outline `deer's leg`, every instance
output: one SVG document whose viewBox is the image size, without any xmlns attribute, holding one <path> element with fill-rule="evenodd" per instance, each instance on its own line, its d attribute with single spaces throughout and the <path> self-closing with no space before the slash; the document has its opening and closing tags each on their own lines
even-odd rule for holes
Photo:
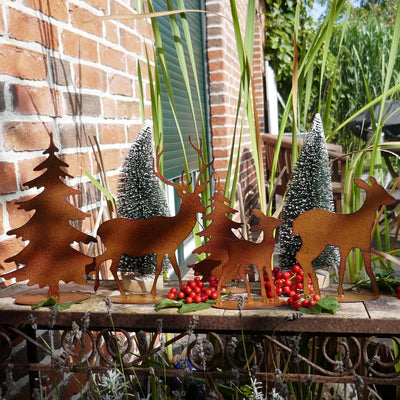
<svg viewBox="0 0 400 400">
<path fill-rule="evenodd" d="M 296 259 L 303 269 L 303 286 L 304 294 L 306 298 L 310 296 L 310 291 L 308 285 L 308 280 L 309 272 L 311 275 L 311 279 L 313 279 L 312 276 L 313 273 L 315 277 L 314 269 L 313 271 L 312 264 L 312 260 L 316 257 L 310 252 L 306 251 L 305 252 L 303 246 L 299 251 L 296 256 Z M 319 292 L 319 290 L 317 285 L 317 289 Z"/>
<path fill-rule="evenodd" d="M 346 261 L 350 250 L 345 249 L 344 251 L 340 251 L 340 257 L 339 276 L 338 295 L 340 297 L 344 297 L 343 284 L 344 275 L 346 267 Z"/>
<path fill-rule="evenodd" d="M 110 267 L 110 270 L 112 274 L 117 285 L 118 289 L 120 292 L 121 296 L 126 297 L 127 297 L 126 293 L 123 288 L 120 280 L 117 273 L 120 257 L 116 258 L 112 258 L 112 263 Z"/>
<path fill-rule="evenodd" d="M 269 279 L 270 285 L 271 283 L 271 291 L 273 295 L 274 300 L 278 300 L 278 297 L 276 292 L 275 287 L 273 280 L 272 274 L 271 265 L 266 265 L 265 268 L 266 271 Z M 264 282 L 262 282 L 262 287 L 264 287 Z"/>
<path fill-rule="evenodd" d="M 174 253 L 170 255 L 168 255 L 170 261 L 177 276 L 178 277 L 179 285 L 182 286 L 181 272 L 178 264 L 176 258 L 175 254 Z M 162 262 L 161 265 L 162 267 Z M 161 270 L 160 271 L 161 273 Z"/>
<path fill-rule="evenodd" d="M 248 296 L 248 302 L 249 304 L 253 303 L 253 299 L 251 295 L 250 285 L 245 273 L 246 265 L 244 265 L 242 269 L 240 265 L 238 269 L 238 274 L 243 280 L 245 284 Z M 264 294 L 265 292 L 265 287 L 264 289 Z"/>
<path fill-rule="evenodd" d="M 163 256 L 156 254 L 156 263 L 155 276 L 151 291 L 151 293 L 154 299 L 156 296 L 156 290 L 157 282 L 162 270 L 163 260 Z M 171 262 L 173 265 L 174 266 L 172 259 L 171 258 Z M 175 271 L 175 266 L 174 269 Z"/>
<path fill-rule="evenodd" d="M 260 289 L 262 298 L 264 302 L 266 302 L 268 301 L 268 297 L 265 289 L 264 282 L 264 266 L 259 267 L 257 264 L 256 267 L 259 275 L 260 285 Z"/>
<path fill-rule="evenodd" d="M 370 250 L 364 250 L 366 251 L 362 251 L 365 267 L 365 269 L 367 273 L 370 278 L 372 284 L 373 290 L 374 295 L 379 295 L 379 288 L 374 274 L 372 270 L 371 263 L 371 254 Z"/>
<path fill-rule="evenodd" d="M 217 285 L 217 294 L 216 305 L 219 306 L 221 305 L 221 293 L 222 287 L 225 283 L 225 278 L 227 273 L 225 267 L 225 265 L 228 267 L 230 267 L 226 264 L 223 266 L 221 275 Z"/>
</svg>

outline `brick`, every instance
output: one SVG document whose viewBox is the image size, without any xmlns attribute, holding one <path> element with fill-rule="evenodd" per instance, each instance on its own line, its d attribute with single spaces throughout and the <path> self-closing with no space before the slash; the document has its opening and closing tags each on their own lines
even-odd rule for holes
<svg viewBox="0 0 400 400">
<path fill-rule="evenodd" d="M 9 7 L 9 34 L 11 38 L 27 42 L 36 42 L 54 50 L 58 51 L 59 46 L 58 39 L 57 27 L 47 22 L 26 14 L 18 10 Z"/>
<path fill-rule="evenodd" d="M 131 119 L 135 118 L 140 115 L 140 108 L 139 101 L 134 100 L 132 101 L 117 101 L 117 116 L 118 118 Z"/>
<path fill-rule="evenodd" d="M 57 58 L 51 58 L 50 63 L 51 73 L 52 79 L 55 84 L 63 86 L 67 86 L 72 83 L 71 70 L 69 62 L 64 60 L 61 60 Z"/>
<path fill-rule="evenodd" d="M 93 7 L 103 12 L 104 13 L 108 11 L 108 0 L 86 0 L 86 3 L 89 4 Z"/>
<path fill-rule="evenodd" d="M 17 46 L 2 44 L 0 47 L 0 74 L 6 74 L 23 79 L 42 80 L 46 80 L 46 66 L 44 56 L 33 51 L 24 49 Z"/>
<path fill-rule="evenodd" d="M 109 81 L 109 89 L 111 94 L 128 96 L 132 96 L 133 92 L 132 87 L 133 84 L 132 79 L 128 78 L 128 77 L 116 74 L 114 74 L 110 76 Z"/>
<path fill-rule="evenodd" d="M 113 98 L 103 98 L 102 100 L 103 104 L 103 108 L 104 118 L 108 118 L 114 119 L 112 118 L 117 118 L 117 101 Z"/>
<path fill-rule="evenodd" d="M 142 124 L 138 123 L 134 124 L 130 124 L 128 127 L 128 143 L 132 143 L 138 134 L 142 126 Z"/>
<path fill-rule="evenodd" d="M 142 52 L 142 44 L 143 40 L 138 34 L 134 34 L 124 29 L 120 29 L 121 44 L 125 49 L 134 53 L 141 54 Z"/>
<path fill-rule="evenodd" d="M 14 238 L 12 239 L 5 240 L 0 243 L 0 273 L 2 274 L 8 271 L 10 271 L 16 268 L 15 262 L 9 263 L 5 263 L 4 260 L 17 254 L 26 246 L 23 241 L 19 239 Z M 1 267 L 5 267 L 3 271 Z"/>
<path fill-rule="evenodd" d="M 5 28 L 3 19 L 3 15 L 2 8 L 0 8 L 0 35 L 4 35 L 5 33 Z"/>
<path fill-rule="evenodd" d="M 94 62 L 98 62 L 99 60 L 98 50 L 97 43 L 90 39 L 74 33 L 64 30 L 62 33 L 62 39 L 64 51 L 65 55 L 70 55 L 77 58 Z"/>
<path fill-rule="evenodd" d="M 124 159 L 120 149 L 106 149 L 102 151 L 102 156 L 105 170 L 109 171 L 118 169 L 121 165 Z"/>
<path fill-rule="evenodd" d="M 120 44 L 119 32 L 119 28 L 116 25 L 114 21 L 106 20 L 104 21 L 105 31 L 105 39 L 111 43 Z"/>
<path fill-rule="evenodd" d="M 102 28 L 103 27 L 102 22 L 98 17 L 98 16 L 92 13 L 86 9 L 80 7 L 72 4 L 70 4 L 69 14 L 72 26 L 80 29 L 86 32 L 90 33 L 99 37 L 102 37 L 103 33 Z"/>
<path fill-rule="evenodd" d="M 12 85 L 11 89 L 13 97 L 13 102 L 14 110 L 22 114 L 26 114 L 56 116 L 60 116 L 61 108 L 59 93 L 46 87 L 32 87 L 25 85 Z"/>
<path fill-rule="evenodd" d="M 4 147 L 5 151 L 24 151 L 43 150 L 47 148 L 49 144 L 49 132 L 54 131 L 55 128 L 53 123 L 33 122 L 28 122 L 15 121 L 11 122 L 5 122 L 3 133 L 4 141 Z"/>
<path fill-rule="evenodd" d="M 17 186 L 15 166 L 14 163 L 4 162 L 0 162 L 0 174 L 1 178 L 0 183 L 0 193 L 3 194 L 14 192 L 17 190 Z"/>
<path fill-rule="evenodd" d="M 126 72 L 136 77 L 138 76 L 138 71 L 137 64 L 138 58 L 135 54 L 134 56 L 127 54 L 126 60 L 127 62 Z M 147 67 L 144 68 L 145 64 L 141 62 L 142 79 L 144 79 L 144 75 L 148 76 Z"/>
<path fill-rule="evenodd" d="M 28 212 L 23 209 L 19 208 L 18 202 L 22 202 L 28 200 L 35 196 L 20 197 L 20 199 L 7 202 L 6 206 L 9 218 L 9 221 L 11 229 L 19 228 L 28 222 L 33 214 L 34 214 L 34 210 Z M 25 240 L 29 240 L 29 238 L 21 238 Z"/>
<path fill-rule="evenodd" d="M 68 17 L 67 2 L 64 0 L 54 0 L 50 1 L 36 0 L 31 0 L 28 5 L 33 9 L 40 11 L 44 14 L 53 18 L 64 22 L 68 22 Z"/>
<path fill-rule="evenodd" d="M 69 115 L 101 116 L 101 101 L 99 96 L 84 94 L 83 95 L 72 93 L 64 93 L 64 100 L 66 107 L 66 113 Z"/>
<path fill-rule="evenodd" d="M 60 160 L 61 159 L 68 164 L 67 172 L 74 177 L 83 176 L 83 170 L 88 170 L 89 172 L 91 167 L 89 154 L 85 153 L 76 153 L 74 154 L 64 154 L 60 156 Z"/>
<path fill-rule="evenodd" d="M 114 68 L 121 71 L 125 71 L 126 67 L 126 54 L 121 51 L 112 48 L 100 43 L 100 62 L 104 65 Z"/>
<path fill-rule="evenodd" d="M 129 8 L 115 1 L 111 3 L 111 13 L 115 15 L 127 15 L 134 14 L 134 13 L 131 8 Z M 120 19 L 119 22 L 133 29 L 136 29 L 136 23 L 135 19 Z"/>
<path fill-rule="evenodd" d="M 90 88 L 97 89 L 102 91 L 106 91 L 106 73 L 102 70 L 95 67 L 89 66 L 82 64 L 78 64 L 74 66 L 75 72 L 75 82 L 78 87 Z"/>
<path fill-rule="evenodd" d="M 26 183 L 39 176 L 44 172 L 42 171 L 34 171 L 33 169 L 46 159 L 45 155 L 44 157 L 39 157 L 23 160 L 18 161 L 18 169 L 19 173 L 20 181 L 22 185 L 23 189 L 28 189 L 28 187 L 24 185 Z"/>
<path fill-rule="evenodd" d="M 61 140 L 61 147 L 64 149 L 73 148 L 90 147 L 90 142 L 89 137 L 96 136 L 96 128 L 95 124 L 85 123 L 87 124 L 77 124 L 79 123 L 72 124 L 68 123 L 59 125 Z"/>
<path fill-rule="evenodd" d="M 125 126 L 121 124 L 109 124 L 105 125 L 99 125 L 99 132 L 100 144 L 104 144 L 125 143 L 126 139 Z"/>
</svg>

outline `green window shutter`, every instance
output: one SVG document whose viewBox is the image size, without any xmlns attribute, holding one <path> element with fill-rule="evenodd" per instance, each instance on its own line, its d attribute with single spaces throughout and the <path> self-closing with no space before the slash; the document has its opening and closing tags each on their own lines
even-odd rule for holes
<svg viewBox="0 0 400 400">
<path fill-rule="evenodd" d="M 163 42 L 167 65 L 172 85 L 177 115 L 180 125 L 187 155 L 190 171 L 198 169 L 197 155 L 188 142 L 189 135 L 194 141 L 196 133 L 188 98 L 177 58 L 177 54 L 168 16 L 157 18 Z M 198 133 L 201 139 L 202 131 L 200 113 L 200 104 L 203 111 L 206 126 L 208 126 L 206 86 L 206 63 L 204 45 L 204 13 L 188 13 L 187 17 L 189 24 L 194 54 L 196 61 L 197 76 L 201 94 L 200 102 L 198 98 L 192 70 L 181 25 L 180 28 L 185 54 L 196 118 Z M 161 82 L 163 117 L 163 131 L 166 148 L 164 160 L 164 175 L 169 179 L 179 176 L 184 170 L 184 165 L 181 142 L 169 101 L 163 77 L 161 75 Z M 185 0 L 185 9 L 204 9 L 203 0 Z M 153 0 L 154 11 L 163 11 L 167 9 L 166 0 Z M 177 14 L 177 19 L 180 25 L 181 18 Z M 175 0 L 173 7 L 177 8 Z"/>
</svg>

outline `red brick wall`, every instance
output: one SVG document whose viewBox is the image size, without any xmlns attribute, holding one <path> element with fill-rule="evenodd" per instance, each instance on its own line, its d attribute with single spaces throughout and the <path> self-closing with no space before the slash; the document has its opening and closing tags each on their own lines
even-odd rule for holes
<svg viewBox="0 0 400 400">
<path fill-rule="evenodd" d="M 21 242 L 5 234 L 10 229 L 21 225 L 29 218 L 23 210 L 17 210 L 16 201 L 35 193 L 22 185 L 37 174 L 32 170 L 43 158 L 42 152 L 49 144 L 48 132 L 53 132 L 60 156 L 69 166 L 68 172 L 75 177 L 69 184 L 79 187 L 83 192 L 76 203 L 94 214 L 101 196 L 83 174 L 83 168 L 96 175 L 98 169 L 88 137 L 95 137 L 101 145 L 111 190 L 115 194 L 116 185 L 119 167 L 141 125 L 137 76 L 137 62 L 142 63 L 145 74 L 145 45 L 152 45 L 151 25 L 145 21 L 116 21 L 95 19 L 100 16 L 117 13 L 129 14 L 138 12 L 133 7 L 134 2 L 119 0 L 92 0 L 77 2 L 34 0 L 5 2 L 0 5 L 0 130 L 0 262 L 16 253 Z M 146 102 L 146 118 L 151 116 L 150 101 Z M 88 229 L 91 222 L 84 222 Z M 149 93 L 147 81 L 145 89 Z"/>
<path fill-rule="evenodd" d="M 43 150 L 47 148 L 49 141 L 48 133 L 53 131 L 60 157 L 69 164 L 69 173 L 75 177 L 68 184 L 81 188 L 83 194 L 75 201 L 86 211 L 96 214 L 100 199 L 99 193 L 83 174 L 83 168 L 95 175 L 99 170 L 88 138 L 95 137 L 100 144 L 111 190 L 115 194 L 119 167 L 141 125 L 136 63 L 141 62 L 145 83 L 145 93 L 149 93 L 145 64 L 145 45 L 152 45 L 151 25 L 145 20 L 116 21 L 95 19 L 100 16 L 119 13 L 137 13 L 133 6 L 136 2 L 125 0 L 92 0 L 73 2 L 58 0 L 27 0 L 0 2 L 0 262 L 17 252 L 22 245 L 20 241 L 7 235 L 7 231 L 23 224 L 28 218 L 25 212 L 17 209 L 15 202 L 33 195 L 34 191 L 24 188 L 23 183 L 35 177 L 33 169 L 43 158 Z M 232 26 L 227 20 L 215 15 L 207 15 L 207 38 L 210 78 L 210 95 L 213 156 L 217 177 L 224 177 L 231 144 L 239 83 L 238 64 Z M 263 21 L 258 13 L 253 67 L 261 131 L 263 131 L 263 92 L 262 88 L 263 58 Z M 241 156 L 241 179 L 247 201 L 256 204 L 255 179 L 250 141 L 247 133 L 243 138 Z M 206 0 L 206 9 L 230 16 L 229 0 Z M 244 30 L 247 0 L 237 0 Z M 151 118 L 151 105 L 147 98 L 145 114 L 146 118 Z M 86 228 L 90 230 L 92 221 L 85 221 Z"/>
</svg>

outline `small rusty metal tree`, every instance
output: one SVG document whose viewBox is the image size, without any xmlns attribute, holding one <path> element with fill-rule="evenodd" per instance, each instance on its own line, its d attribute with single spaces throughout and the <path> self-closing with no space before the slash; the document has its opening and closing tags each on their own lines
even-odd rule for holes
<svg viewBox="0 0 400 400">
<path fill-rule="evenodd" d="M 210 239 L 192 252 L 197 254 L 204 253 L 208 253 L 208 256 L 203 260 L 189 266 L 194 269 L 195 275 L 201 275 L 204 282 L 211 276 L 220 278 L 222 273 L 222 264 L 225 264 L 228 259 L 228 249 L 226 243 L 226 239 L 238 239 L 231 229 L 237 229 L 241 227 L 241 223 L 236 222 L 229 218 L 229 214 L 237 213 L 237 211 L 229 206 L 230 201 L 224 194 L 221 186 L 217 183 L 215 191 L 215 195 L 210 199 L 213 203 L 212 206 L 213 210 L 202 219 L 210 221 L 210 224 L 202 231 L 198 235 Z M 230 279 L 237 279 L 237 274 Z M 227 281 L 231 278 L 227 276 Z"/>
<path fill-rule="evenodd" d="M 50 146 L 42 154 L 48 154 L 48 158 L 34 168 L 34 171 L 44 171 L 43 174 L 32 180 L 23 184 L 29 188 L 39 188 L 44 187 L 43 191 L 31 199 L 18 202 L 19 208 L 28 211 L 35 210 L 34 214 L 27 223 L 20 227 L 7 232 L 8 235 L 14 235 L 30 242 L 19 253 L 5 260 L 5 262 L 13 262 L 20 267 L 1 276 L 6 279 L 14 278 L 18 281 L 28 280 L 28 285 L 38 284 L 40 288 L 48 286 L 48 297 L 54 296 L 60 302 L 59 281 L 70 282 L 85 284 L 85 266 L 91 262 L 92 258 L 71 247 L 72 243 L 77 242 L 89 243 L 96 240 L 92 237 L 78 230 L 71 225 L 70 221 L 82 220 L 89 216 L 75 207 L 66 199 L 70 196 L 82 193 L 66 185 L 62 180 L 67 177 L 72 177 L 64 170 L 69 166 L 54 154 L 59 150 L 54 144 L 52 136 L 50 136 Z M 81 296 L 64 297 L 62 301 L 70 301 L 79 297 L 87 298 L 86 293 Z M 31 298 L 26 295 L 29 299 L 27 304 L 31 304 Z M 39 299 L 34 297 L 34 302 Z M 23 300 L 18 303 L 22 304 Z"/>
</svg>

